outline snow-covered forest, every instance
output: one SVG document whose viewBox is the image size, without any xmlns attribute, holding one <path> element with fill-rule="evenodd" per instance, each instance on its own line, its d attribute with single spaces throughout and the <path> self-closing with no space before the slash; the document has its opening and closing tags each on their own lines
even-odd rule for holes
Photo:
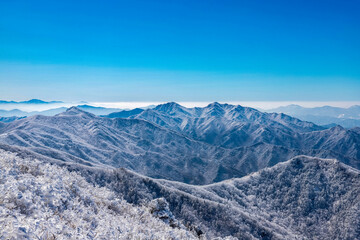
<svg viewBox="0 0 360 240">
<path fill-rule="evenodd" d="M 181 225 L 173 227 L 161 220 L 161 212 L 157 210 L 157 216 L 151 214 L 158 208 L 154 202 L 153 207 L 135 206 L 126 202 L 104 187 L 98 187 L 89 183 L 75 172 L 71 172 L 61 167 L 40 162 L 34 159 L 24 159 L 17 157 L 12 153 L 0 152 L 0 239 L 102 239 L 196 239 L 193 233 L 188 231 Z"/>
</svg>

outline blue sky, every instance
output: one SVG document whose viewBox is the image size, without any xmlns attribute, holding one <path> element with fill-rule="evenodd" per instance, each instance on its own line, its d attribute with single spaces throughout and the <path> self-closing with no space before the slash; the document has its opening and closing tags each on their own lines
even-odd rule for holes
<svg viewBox="0 0 360 240">
<path fill-rule="evenodd" d="M 0 99 L 22 100 L 31 98 L 54 99 L 69 101 L 283 101 L 360 101 L 360 1 L 226 1 L 136 1 L 35 1 L 4 0 L 0 2 Z"/>
</svg>

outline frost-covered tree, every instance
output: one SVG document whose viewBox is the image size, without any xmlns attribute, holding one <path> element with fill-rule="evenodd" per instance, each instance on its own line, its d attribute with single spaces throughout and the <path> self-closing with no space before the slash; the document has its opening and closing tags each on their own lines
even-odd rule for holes
<svg viewBox="0 0 360 240">
<path fill-rule="evenodd" d="M 24 159 L 0 150 L 0 239 L 134 239 L 195 239 L 195 235 L 179 225 L 172 227 L 151 214 L 150 209 L 143 206 L 135 206 L 117 197 L 114 193 L 103 187 L 99 187 L 89 183 L 76 172 L 70 172 L 64 168 L 55 165 L 45 164 L 35 159 Z"/>
</svg>

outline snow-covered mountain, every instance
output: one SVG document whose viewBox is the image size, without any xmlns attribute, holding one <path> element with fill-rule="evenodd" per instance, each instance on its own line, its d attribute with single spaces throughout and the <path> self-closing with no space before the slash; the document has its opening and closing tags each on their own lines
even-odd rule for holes
<svg viewBox="0 0 360 240">
<path fill-rule="evenodd" d="M 16 157 L 13 153 L 0 151 L 1 176 L 0 186 L 2 194 L 0 198 L 0 221 L 2 236 L 19 238 L 40 236 L 90 239 L 95 236 L 103 236 L 107 239 L 114 239 L 118 237 L 122 239 L 191 239 L 200 236 L 204 239 L 211 239 L 230 236 L 241 239 L 358 239 L 360 235 L 360 171 L 352 168 L 335 160 L 331 160 L 300 156 L 242 178 L 238 178 L 203 186 L 197 186 L 171 181 L 150 178 L 125 169 L 112 170 L 86 166 L 82 164 L 71 164 L 63 163 L 61 167 L 44 163 L 33 158 Z"/>
<path fill-rule="evenodd" d="M 176 103 L 166 103 L 158 106 L 154 108 L 139 112 L 133 112 L 132 116 L 130 111 L 123 115 L 118 115 L 118 117 L 124 117 L 136 119 L 141 119 L 152 122 L 160 126 L 176 131 L 188 137 L 214 145 L 235 149 L 249 147 L 246 149 L 257 149 L 254 159 L 259 155 L 259 151 L 265 153 L 260 155 L 263 159 L 267 159 L 271 158 L 272 154 L 265 150 L 282 147 L 284 150 L 279 152 L 290 152 L 295 151 L 314 156 L 314 153 L 324 150 L 330 151 L 334 154 L 339 154 L 352 158 L 350 165 L 359 168 L 359 162 L 360 156 L 359 152 L 360 140 L 358 132 L 354 129 L 348 130 L 338 126 L 329 129 L 325 129 L 312 123 L 299 120 L 284 114 L 270 113 L 264 113 L 254 109 L 250 108 L 226 104 L 213 103 L 203 108 L 186 108 Z M 253 151 L 249 150 L 248 153 L 243 153 L 242 155 L 252 154 Z M 320 155 L 320 157 L 329 157 L 329 155 Z M 111 115 L 116 117 L 116 112 Z M 287 159 L 292 156 L 287 154 Z M 330 155 L 332 157 L 338 157 L 340 156 Z"/>
<path fill-rule="evenodd" d="M 206 184 L 236 177 L 241 177 L 264 168 L 287 160 L 301 154 L 326 158 L 335 158 L 356 168 L 360 169 L 359 142 L 360 131 L 348 130 L 338 127 L 323 130 L 314 124 L 297 120 L 282 114 L 265 114 L 253 109 L 235 110 L 242 107 L 227 105 L 213 104 L 204 109 L 198 108 L 188 110 L 176 104 L 171 103 L 157 106 L 156 111 L 168 111 L 167 115 L 161 115 L 168 125 L 160 126 L 160 122 L 153 123 L 140 119 L 107 118 L 99 117 L 81 110 L 75 107 L 70 108 L 65 112 L 52 117 L 44 116 L 34 116 L 8 123 L 0 123 L 0 143 L 23 149 L 49 158 L 92 166 L 111 167 L 125 167 L 147 176 L 172 180 L 195 184 Z M 235 144 L 224 140 L 222 146 L 195 137 L 184 128 L 175 129 L 175 121 L 186 121 L 190 119 L 196 123 L 189 125 L 193 131 L 205 134 L 210 133 L 222 135 L 222 139 L 233 139 L 224 133 L 242 132 Z M 199 124 L 205 120 L 196 120 L 187 116 L 191 114 L 198 114 L 208 121 L 204 124 Z M 141 113 L 157 113 L 153 110 L 146 110 Z M 230 113 L 239 114 L 232 120 Z M 217 117 L 210 117 L 215 112 Z M 246 115 L 245 120 L 239 120 Z M 248 126 L 245 130 L 244 125 Z M 183 116 L 178 118 L 174 116 Z"/>
<path fill-rule="evenodd" d="M 203 108 L 185 108 L 175 103 L 167 103 L 152 109 L 121 112 L 120 117 L 100 117 L 75 107 L 54 116 L 32 116 L 10 122 L 0 122 L 0 239 L 38 238 L 87 239 L 198 239 L 232 238 L 239 239 L 360 239 L 360 128 L 346 129 L 338 126 L 328 129 L 281 114 L 263 113 L 254 109 L 215 103 Z"/>
<path fill-rule="evenodd" d="M 134 194 L 128 194 L 126 198 L 131 202 L 161 197 L 165 198 L 176 218 L 198 226 L 208 235 L 223 236 L 231 235 L 241 239 L 358 239 L 360 235 L 360 172 L 335 160 L 329 160 L 300 156 L 272 167 L 239 179 L 233 179 L 206 186 L 193 186 L 170 181 L 149 179 L 125 170 L 120 170 L 115 174 L 119 180 L 113 182 L 112 189 L 122 193 L 128 192 L 129 186 L 120 183 L 129 181 Z"/>
<path fill-rule="evenodd" d="M 229 234 L 241 238 L 248 234 L 260 239 L 359 239 L 360 227 L 360 172 L 336 161 L 305 157 L 295 157 L 291 160 L 263 170 L 240 179 L 234 179 L 206 186 L 194 187 L 179 183 L 159 181 L 169 188 L 173 188 L 197 198 L 200 201 L 209 201 L 208 212 L 201 212 L 201 206 L 190 209 L 197 216 L 202 216 L 198 223 L 205 222 L 203 227 L 209 231 L 213 229 L 220 229 L 224 235 Z M 170 194 L 164 198 L 178 210 L 176 200 Z M 208 222 L 204 220 L 210 211 L 214 221 Z M 174 210 L 175 216 L 181 216 L 181 212 Z M 183 208 L 187 208 L 187 204 L 181 203 Z"/>
<path fill-rule="evenodd" d="M 127 118 L 140 119 L 152 122 L 158 125 L 169 129 L 174 130 L 194 139 L 229 148 L 248 146 L 261 142 L 291 146 L 297 133 L 309 132 L 324 129 L 312 123 L 299 120 L 283 114 L 278 114 L 274 113 L 270 114 L 261 112 L 255 109 L 236 105 L 213 103 L 203 108 L 186 108 L 176 103 L 175 102 L 159 105 L 153 109 L 148 109 L 139 113 L 135 112 Z M 112 116 L 117 115 L 113 112 Z"/>
</svg>

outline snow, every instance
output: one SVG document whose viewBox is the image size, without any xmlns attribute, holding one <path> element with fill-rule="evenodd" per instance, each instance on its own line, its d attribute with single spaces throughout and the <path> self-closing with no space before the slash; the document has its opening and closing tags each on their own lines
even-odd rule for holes
<svg viewBox="0 0 360 240">
<path fill-rule="evenodd" d="M 205 186 L 196 186 L 172 181 L 152 179 L 124 169 L 119 169 L 113 172 L 95 173 L 90 174 L 87 178 L 90 182 L 97 182 L 99 178 L 109 189 L 123 196 L 127 201 L 137 204 L 149 205 L 152 213 L 167 222 L 174 216 L 184 227 L 205 233 L 207 239 L 231 235 L 240 239 L 261 239 L 265 236 L 272 239 L 341 239 L 357 239 L 360 226 L 360 190 L 359 186 L 360 178 L 359 170 L 352 168 L 332 159 L 311 158 L 306 156 L 300 156 L 286 162 L 239 179 L 233 179 Z"/>
<path fill-rule="evenodd" d="M 61 239 L 195 239 L 199 233 L 205 239 L 225 238 L 232 239 L 229 235 L 239 239 L 358 239 L 360 226 L 360 172 L 333 159 L 320 159 L 312 157 L 300 156 L 261 171 L 239 179 L 233 179 L 205 186 L 196 186 L 183 183 L 153 179 L 122 169 L 112 171 L 100 168 L 91 168 L 80 165 L 68 169 L 30 158 L 23 159 L 14 154 L 0 150 L 0 157 L 0 233 L 0 239 L 50 239 L 54 236 Z"/>
<path fill-rule="evenodd" d="M 88 183 L 85 179 L 76 173 L 54 165 L 44 164 L 37 160 L 20 158 L 11 153 L 0 151 L 0 239 L 133 239 L 195 239 L 194 235 L 183 228 L 172 227 L 152 215 L 148 207 L 134 206 L 117 197 L 114 193 L 103 187 L 98 187 Z"/>
</svg>

